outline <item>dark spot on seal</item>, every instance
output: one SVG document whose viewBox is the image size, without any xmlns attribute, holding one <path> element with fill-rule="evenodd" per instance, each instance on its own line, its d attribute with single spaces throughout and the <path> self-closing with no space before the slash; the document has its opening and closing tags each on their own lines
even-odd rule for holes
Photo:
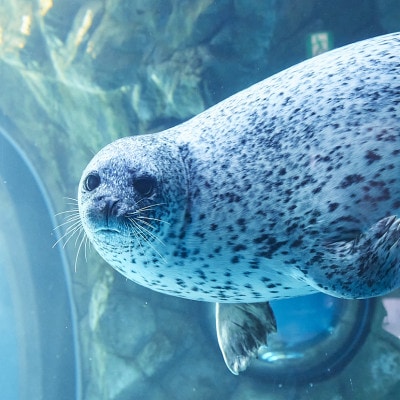
<svg viewBox="0 0 400 400">
<path fill-rule="evenodd" d="M 231 259 L 231 263 L 234 264 L 240 263 L 239 262 L 239 257 L 237 256 L 233 256 Z"/>
<path fill-rule="evenodd" d="M 270 236 L 267 234 L 262 234 L 262 235 L 258 237 L 253 240 L 253 243 L 258 244 L 259 244 L 266 241 Z M 274 238 L 271 239 L 274 240 Z"/>
<path fill-rule="evenodd" d="M 183 288 L 186 288 L 187 286 L 183 280 L 179 278 L 177 278 L 176 281 L 177 285 Z"/>
<path fill-rule="evenodd" d="M 194 236 L 198 237 L 202 239 L 204 239 L 206 235 L 205 232 L 200 231 L 196 231 L 195 233 L 194 231 Z"/>
<path fill-rule="evenodd" d="M 242 250 L 246 250 L 247 248 L 248 247 L 242 244 L 237 244 L 239 245 L 235 245 L 233 248 L 234 251 L 237 252 Z"/>
<path fill-rule="evenodd" d="M 303 239 L 301 238 L 296 239 L 292 244 L 291 242 L 291 247 L 296 248 L 296 247 L 300 247 L 303 243 Z"/>
<path fill-rule="evenodd" d="M 382 157 L 375 151 L 370 150 L 366 153 L 365 158 L 368 160 L 367 165 L 370 165 L 375 162 L 380 160 Z"/>
<path fill-rule="evenodd" d="M 340 188 L 345 189 L 354 184 L 356 184 L 364 181 L 365 178 L 362 175 L 358 174 L 353 174 L 345 177 L 342 181 L 340 185 Z"/>
<path fill-rule="evenodd" d="M 199 278 L 203 280 L 207 280 L 207 276 L 205 274 L 203 270 L 198 269 L 194 271 L 196 272 L 195 273 L 199 276 Z"/>
<path fill-rule="evenodd" d="M 339 207 L 339 203 L 335 203 L 337 202 L 334 203 L 330 203 L 328 207 L 329 208 L 329 212 L 333 212 L 334 211 Z"/>
<path fill-rule="evenodd" d="M 218 226 L 217 224 L 213 223 L 210 225 L 210 230 L 213 231 L 217 230 Z"/>
</svg>

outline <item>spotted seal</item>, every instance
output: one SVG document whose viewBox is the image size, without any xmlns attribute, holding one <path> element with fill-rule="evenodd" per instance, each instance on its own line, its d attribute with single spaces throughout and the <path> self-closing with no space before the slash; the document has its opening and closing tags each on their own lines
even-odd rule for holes
<svg viewBox="0 0 400 400">
<path fill-rule="evenodd" d="M 99 254 L 115 269 L 134 282 L 160 292 L 189 299 L 217 302 L 217 330 L 219 343 L 227 366 L 235 374 L 244 370 L 266 339 L 266 333 L 276 330 L 274 314 L 266 301 L 321 292 L 344 298 L 365 298 L 385 294 L 400 286 L 399 252 L 400 222 L 398 215 L 400 202 L 400 32 L 348 45 L 303 62 L 271 77 L 225 100 L 183 124 L 159 133 L 123 138 L 108 145 L 95 156 L 84 171 L 79 186 L 78 200 L 80 217 L 86 234 Z"/>
</svg>

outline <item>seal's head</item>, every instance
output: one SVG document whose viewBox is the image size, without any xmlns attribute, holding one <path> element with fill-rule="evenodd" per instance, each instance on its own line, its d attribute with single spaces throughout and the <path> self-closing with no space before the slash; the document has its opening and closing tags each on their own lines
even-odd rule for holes
<svg viewBox="0 0 400 400">
<path fill-rule="evenodd" d="M 132 256 L 149 260 L 162 258 L 160 245 L 170 233 L 170 226 L 174 224 L 174 230 L 183 224 L 185 211 L 186 195 L 185 171 L 178 148 L 166 139 L 145 135 L 120 139 L 103 148 L 90 162 L 84 171 L 79 185 L 78 198 L 79 214 L 86 233 L 95 248 L 104 259 L 125 275 L 130 274 L 123 270 L 127 260 L 132 263 Z"/>
</svg>

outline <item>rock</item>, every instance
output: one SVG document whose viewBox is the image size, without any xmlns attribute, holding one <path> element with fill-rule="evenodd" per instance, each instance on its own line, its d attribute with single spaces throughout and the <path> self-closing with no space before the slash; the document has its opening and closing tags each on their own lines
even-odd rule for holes
<svg viewBox="0 0 400 400">
<path fill-rule="evenodd" d="M 389 33 L 391 32 L 395 32 L 400 30 L 400 2 L 397 0 L 376 0 L 376 3 L 378 11 L 378 15 L 379 21 L 381 25 L 385 32 Z"/>
<path fill-rule="evenodd" d="M 156 331 L 156 323 L 153 309 L 146 304 L 142 299 L 117 291 L 111 291 L 107 301 L 107 304 L 98 323 L 97 332 L 99 339 L 107 349 L 107 351 L 126 359 L 135 359 L 137 355 L 150 340 Z"/>
<path fill-rule="evenodd" d="M 305 58 L 307 35 L 320 30 L 332 32 L 336 46 L 367 37 L 399 29 L 400 5 L 397 0 L 342 0 L 335 2 L 315 0 L 218 0 L 72 0 L 45 1 L 15 0 L 0 4 L 0 113 L 10 119 L 17 128 L 14 138 L 39 172 L 58 212 L 69 208 L 63 197 L 76 197 L 76 186 L 84 166 L 97 150 L 118 137 L 162 129 L 176 124 L 237 91 Z M 233 378 L 225 368 L 214 335 L 213 306 L 167 297 L 139 287 L 114 273 L 92 251 L 87 262 L 81 253 L 76 273 L 72 273 L 78 308 L 85 400 L 176 399 L 224 399 L 293 398 L 300 399 L 393 398 L 397 395 L 400 360 L 399 340 L 381 332 L 382 314 L 377 320 L 377 325 L 353 362 L 339 374 L 323 382 L 287 387 L 248 374 Z M 67 247 L 71 260 L 75 260 L 76 247 Z"/>
</svg>

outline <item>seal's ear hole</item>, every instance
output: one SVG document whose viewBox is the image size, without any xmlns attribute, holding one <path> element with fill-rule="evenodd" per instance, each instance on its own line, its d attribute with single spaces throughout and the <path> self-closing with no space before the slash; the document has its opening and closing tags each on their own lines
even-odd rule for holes
<svg viewBox="0 0 400 400">
<path fill-rule="evenodd" d="M 92 191 L 97 188 L 100 184 L 101 180 L 99 175 L 97 172 L 93 172 L 89 174 L 88 174 L 84 182 L 84 189 L 88 191 Z"/>
<path fill-rule="evenodd" d="M 137 178 L 133 180 L 133 186 L 134 188 L 140 195 L 145 196 L 150 196 L 153 192 L 156 185 L 156 179 L 150 176 L 143 176 Z"/>
</svg>

